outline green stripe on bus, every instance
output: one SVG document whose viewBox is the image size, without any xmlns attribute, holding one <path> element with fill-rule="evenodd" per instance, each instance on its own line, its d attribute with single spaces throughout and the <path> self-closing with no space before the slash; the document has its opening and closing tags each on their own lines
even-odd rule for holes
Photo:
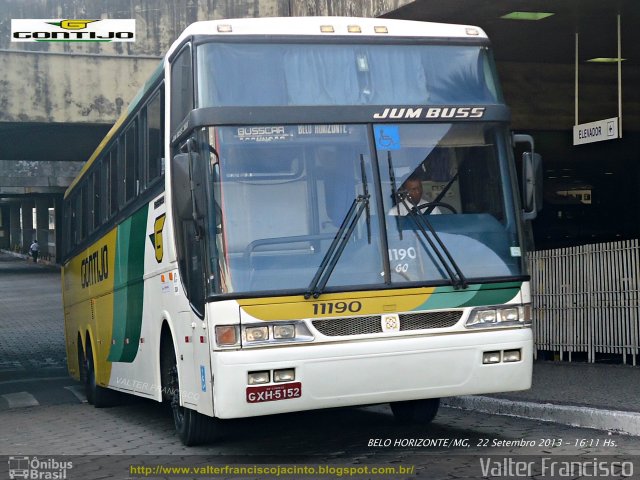
<svg viewBox="0 0 640 480">
<path fill-rule="evenodd" d="M 522 283 L 520 282 L 507 282 L 495 284 L 470 284 L 467 289 L 462 290 L 460 289 L 456 290 L 452 287 L 438 287 L 427 301 L 415 308 L 415 310 L 446 308 L 458 308 L 462 307 L 501 304 L 505 303 L 511 300 L 519 293 Z"/>
<path fill-rule="evenodd" d="M 114 309 L 112 343 L 108 358 L 112 362 L 132 362 L 137 355 L 142 322 L 144 258 L 148 206 L 145 206 L 118 226 L 116 245 L 114 289 Z"/>
</svg>

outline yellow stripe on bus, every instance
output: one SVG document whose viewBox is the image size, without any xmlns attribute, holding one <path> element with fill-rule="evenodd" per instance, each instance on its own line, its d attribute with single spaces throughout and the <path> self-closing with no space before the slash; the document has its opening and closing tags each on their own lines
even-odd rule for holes
<svg viewBox="0 0 640 480">
<path fill-rule="evenodd" d="M 97 375 L 96 382 L 100 385 L 108 385 L 111 373 L 111 362 L 107 362 L 113 331 L 113 295 L 115 272 L 115 264 L 117 229 L 115 228 L 74 258 L 63 268 L 66 310 L 69 312 L 67 316 L 67 329 L 69 333 L 78 332 L 84 341 L 86 332 L 91 334 Z M 87 345 L 83 345 L 86 353 Z"/>
<path fill-rule="evenodd" d="M 397 312 L 410 311 L 422 304 L 432 295 L 436 288 L 421 288 L 385 291 L 353 292 L 330 294 L 323 294 L 317 299 L 311 298 L 307 300 L 302 297 L 275 297 L 237 300 L 241 309 L 254 318 L 267 321 L 280 320 L 296 320 L 310 318 L 380 314 L 386 312 Z"/>
</svg>

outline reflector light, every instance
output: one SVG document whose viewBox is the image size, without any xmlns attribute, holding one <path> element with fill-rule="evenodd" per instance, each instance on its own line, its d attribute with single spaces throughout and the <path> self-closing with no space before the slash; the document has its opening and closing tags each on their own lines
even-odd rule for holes
<svg viewBox="0 0 640 480">
<path fill-rule="evenodd" d="M 472 36 L 478 36 L 479 34 L 479 33 L 478 29 L 469 27 L 465 29 L 467 35 Z"/>
<path fill-rule="evenodd" d="M 349 25 L 347 28 L 348 32 L 351 33 L 361 33 L 361 27 L 358 25 Z"/>
<path fill-rule="evenodd" d="M 215 333 L 216 343 L 220 346 L 232 346 L 238 344 L 238 331 L 236 326 L 228 325 L 221 326 L 215 326 Z"/>
<path fill-rule="evenodd" d="M 334 33 L 334 27 L 331 25 L 321 25 L 320 27 L 320 31 L 323 33 Z"/>
<path fill-rule="evenodd" d="M 388 33 L 388 28 L 385 26 L 374 26 L 374 29 L 375 33 L 384 33 L 384 34 Z"/>
<path fill-rule="evenodd" d="M 225 33 L 232 32 L 232 26 L 228 24 L 221 24 L 217 26 L 217 31 L 220 33 Z"/>
</svg>

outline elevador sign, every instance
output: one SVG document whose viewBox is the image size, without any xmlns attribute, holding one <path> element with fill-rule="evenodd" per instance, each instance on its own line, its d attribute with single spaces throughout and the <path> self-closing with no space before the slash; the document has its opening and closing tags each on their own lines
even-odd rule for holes
<svg viewBox="0 0 640 480">
<path fill-rule="evenodd" d="M 11 42 L 135 42 L 135 19 L 11 19 Z"/>
<path fill-rule="evenodd" d="M 607 119 L 573 126 L 573 145 L 579 145 L 596 142 L 615 139 L 619 138 L 618 119 L 617 117 Z"/>
</svg>

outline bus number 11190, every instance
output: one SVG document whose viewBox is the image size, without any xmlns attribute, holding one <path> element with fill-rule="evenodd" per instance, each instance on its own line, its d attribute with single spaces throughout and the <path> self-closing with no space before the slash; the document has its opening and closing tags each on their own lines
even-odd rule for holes
<svg viewBox="0 0 640 480">
<path fill-rule="evenodd" d="M 346 302 L 344 301 L 340 301 L 334 302 L 313 303 L 313 315 L 320 315 L 341 314 L 346 312 L 355 313 L 359 312 L 362 308 L 361 302 L 357 301 Z"/>
</svg>

